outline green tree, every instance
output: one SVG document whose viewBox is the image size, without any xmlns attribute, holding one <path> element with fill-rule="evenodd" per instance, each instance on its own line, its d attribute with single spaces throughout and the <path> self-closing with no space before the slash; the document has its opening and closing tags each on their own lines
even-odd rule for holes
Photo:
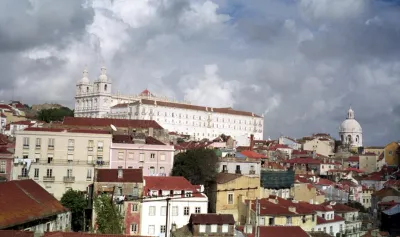
<svg viewBox="0 0 400 237">
<path fill-rule="evenodd" d="M 71 211 L 72 215 L 72 224 L 71 226 L 73 231 L 81 231 L 85 228 L 83 228 L 85 208 L 87 207 L 87 201 L 83 193 L 79 191 L 71 189 L 64 193 L 64 194 L 61 199 L 61 202 L 63 206 L 68 208 Z"/>
<path fill-rule="evenodd" d="M 62 107 L 60 108 L 44 109 L 38 112 L 36 118 L 39 120 L 47 122 L 54 121 L 62 121 L 64 117 L 73 117 L 74 115 L 74 111 L 66 107 Z"/>
<path fill-rule="evenodd" d="M 353 208 L 357 209 L 361 212 L 366 213 L 367 211 L 367 209 L 360 203 L 356 201 L 349 201 L 347 205 Z"/>
<path fill-rule="evenodd" d="M 97 232 L 103 234 L 123 234 L 123 217 L 117 208 L 114 202 L 112 202 L 111 198 L 104 194 L 96 197 L 94 201 L 94 205 L 96 216 L 96 220 Z"/>
<path fill-rule="evenodd" d="M 175 156 L 173 170 L 172 168 L 171 175 L 174 176 L 182 176 L 189 180 L 192 184 L 197 185 L 201 184 L 206 185 L 210 182 L 214 181 L 218 172 L 218 158 L 214 150 L 208 149 L 194 149 L 192 150 L 188 150 L 184 153 L 180 153 Z"/>
</svg>

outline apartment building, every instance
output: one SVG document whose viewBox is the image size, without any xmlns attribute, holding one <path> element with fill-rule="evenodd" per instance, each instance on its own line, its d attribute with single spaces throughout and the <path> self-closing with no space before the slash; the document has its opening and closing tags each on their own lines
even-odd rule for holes
<svg viewBox="0 0 400 237">
<path fill-rule="evenodd" d="M 76 129 L 48 128 L 28 128 L 23 131 L 17 131 L 16 136 L 15 157 L 13 171 L 13 180 L 33 179 L 59 200 L 67 189 L 72 189 L 86 191 L 89 184 L 93 183 L 94 168 L 108 168 L 110 159 L 110 147 L 112 139 L 112 135 L 106 131 L 100 131 Z"/>
<path fill-rule="evenodd" d="M 143 176 L 169 176 L 173 167 L 174 157 L 174 146 L 165 144 L 152 137 L 147 137 L 143 134 L 139 135 L 114 135 L 113 141 L 111 148 L 110 168 L 114 169 L 118 168 L 127 169 L 143 169 Z"/>
</svg>

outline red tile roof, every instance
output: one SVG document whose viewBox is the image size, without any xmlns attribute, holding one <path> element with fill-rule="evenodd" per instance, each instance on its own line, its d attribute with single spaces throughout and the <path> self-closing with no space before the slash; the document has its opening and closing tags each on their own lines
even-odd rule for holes
<svg viewBox="0 0 400 237">
<path fill-rule="evenodd" d="M 10 105 L 4 104 L 0 104 L 0 109 L 8 110 L 12 110 L 13 109 Z"/>
<path fill-rule="evenodd" d="M 16 125 L 28 125 L 28 126 L 32 125 L 36 123 L 35 121 L 27 120 L 22 120 L 20 121 L 16 121 L 11 123 L 11 124 Z"/>
<path fill-rule="evenodd" d="M 134 120 L 122 119 L 100 118 L 92 118 L 72 117 L 65 117 L 63 121 L 63 125 L 71 126 L 102 127 L 106 127 L 111 125 L 111 124 L 117 127 L 130 128 L 146 128 L 163 129 L 156 121 L 152 120 Z"/>
<path fill-rule="evenodd" d="M 309 236 L 301 227 L 297 226 L 260 226 L 259 229 L 259 237 L 272 237 L 270 236 L 277 237 L 309 237 Z M 248 237 L 254 237 L 255 235 L 255 231 L 253 231 L 253 234 L 244 234 Z"/>
<path fill-rule="evenodd" d="M 287 146 L 288 145 L 280 144 L 271 144 L 268 148 L 268 150 L 272 151 L 276 151 L 278 149 L 293 149 Z"/>
<path fill-rule="evenodd" d="M 267 158 L 267 157 L 263 155 L 253 151 L 249 150 L 243 150 L 245 151 L 241 151 L 240 153 L 245 156 L 252 159 L 263 159 Z"/>
<path fill-rule="evenodd" d="M 118 234 L 100 234 L 92 233 L 74 232 L 46 232 L 43 237 L 129 237 L 145 237 L 147 236 L 136 235 Z"/>
<path fill-rule="evenodd" d="M 246 116 L 257 117 L 262 117 L 251 112 L 247 112 L 243 111 L 235 110 L 231 108 L 214 108 L 210 107 L 193 105 L 189 104 L 178 103 L 170 102 L 158 101 L 147 99 L 142 99 L 139 101 L 133 103 L 140 103 L 149 105 L 153 105 L 157 104 L 159 106 L 170 107 L 183 109 L 194 110 L 205 111 L 219 113 L 229 114 Z"/>
<path fill-rule="evenodd" d="M 14 153 L 9 151 L 7 147 L 0 147 L 0 154 L 14 154 Z"/>
<path fill-rule="evenodd" d="M 352 162 L 359 162 L 359 156 L 352 156 L 348 157 L 347 161 Z"/>
<path fill-rule="evenodd" d="M 383 185 L 385 187 L 390 187 L 399 188 L 400 186 L 400 180 L 390 180 L 386 181 Z"/>
<path fill-rule="evenodd" d="M 346 221 L 343 218 L 337 215 L 334 215 L 334 219 L 328 220 L 325 219 L 321 217 L 317 216 L 317 225 L 331 223 L 335 222 Z"/>
<path fill-rule="evenodd" d="M 197 225 L 199 224 L 203 225 L 214 224 L 221 225 L 226 224 L 233 225 L 236 223 L 232 214 L 218 214 L 210 213 L 208 214 L 191 214 L 191 216 L 189 222 L 189 223 Z"/>
<path fill-rule="evenodd" d="M 143 183 L 143 174 L 142 169 L 122 169 L 122 178 L 118 178 L 118 169 L 98 169 L 96 170 L 97 174 L 96 182 L 112 182 L 125 183 L 123 182 L 130 183 L 128 182 L 137 183 Z"/>
<path fill-rule="evenodd" d="M 305 158 L 296 158 L 284 161 L 283 163 L 296 164 L 321 164 L 322 162 L 321 160 L 310 158 L 312 157 L 309 157 Z"/>
<path fill-rule="evenodd" d="M 293 215 L 315 214 L 314 210 L 311 209 L 304 206 L 300 203 L 298 202 L 294 202 L 272 195 L 271 194 L 268 198 L 264 198 L 259 200 L 260 206 L 260 215 Z M 253 211 L 255 211 L 256 205 L 255 207 L 255 202 L 253 201 L 251 206 Z M 295 212 L 290 211 L 288 207 L 295 207 Z M 246 204 L 250 201 L 246 200 Z M 273 202 L 278 202 L 276 203 Z"/>
<path fill-rule="evenodd" d="M 30 231 L 11 230 L 0 230 L 0 237 L 34 237 L 34 232 Z"/>
<path fill-rule="evenodd" d="M 99 134 L 110 134 L 110 132 L 102 130 L 88 129 L 72 129 L 54 128 L 47 128 L 33 127 L 29 127 L 25 129 L 24 130 L 24 131 L 28 131 L 45 132 L 61 132 L 78 133 L 82 133 Z"/>
<path fill-rule="evenodd" d="M 43 218 L 61 213 L 69 211 L 55 198 L 33 180 L 22 180 L 20 181 L 12 181 L 0 183 L 0 229 L 6 228 Z"/>
<path fill-rule="evenodd" d="M 333 203 L 331 202 L 326 202 L 321 205 L 323 205 L 327 206 L 332 207 L 332 208 L 335 212 L 336 213 L 354 212 L 356 212 L 360 210 L 351 207 L 344 204 L 339 203 L 335 203 L 332 205 Z"/>
</svg>

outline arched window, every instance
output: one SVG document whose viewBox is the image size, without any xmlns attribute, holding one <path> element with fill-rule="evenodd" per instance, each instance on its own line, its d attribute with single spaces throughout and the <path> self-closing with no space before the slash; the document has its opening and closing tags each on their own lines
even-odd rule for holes
<svg viewBox="0 0 400 237">
<path fill-rule="evenodd" d="M 352 142 L 352 138 L 351 135 L 348 135 L 347 138 L 347 142 L 351 143 Z"/>
<path fill-rule="evenodd" d="M 341 135 L 341 141 L 344 142 L 344 137 L 345 136 Z"/>
<path fill-rule="evenodd" d="M 155 173 L 155 169 L 152 165 L 149 169 L 149 173 L 150 175 L 154 175 Z"/>
<path fill-rule="evenodd" d="M 87 87 L 86 90 L 87 94 L 89 91 L 89 87 Z"/>
<path fill-rule="evenodd" d="M 108 84 L 104 85 L 104 91 L 107 91 L 107 85 Z"/>
<path fill-rule="evenodd" d="M 357 135 L 355 141 L 358 142 L 359 142 L 359 135 Z"/>
</svg>

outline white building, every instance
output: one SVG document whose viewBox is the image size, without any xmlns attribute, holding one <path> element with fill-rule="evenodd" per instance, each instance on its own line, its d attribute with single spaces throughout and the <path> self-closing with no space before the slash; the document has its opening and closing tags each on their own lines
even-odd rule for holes
<svg viewBox="0 0 400 237">
<path fill-rule="evenodd" d="M 345 221 L 342 217 L 338 216 L 332 208 L 331 206 L 325 206 L 319 205 L 321 206 L 316 206 L 317 218 L 317 225 L 316 225 L 314 230 L 317 231 L 321 231 L 326 233 L 332 236 L 336 236 L 339 233 L 344 233 L 345 227 Z"/>
<path fill-rule="evenodd" d="M 4 133 L 5 128 L 7 123 L 7 118 L 5 114 L 0 110 L 0 133 Z"/>
<path fill-rule="evenodd" d="M 165 177 L 150 176 L 144 177 L 145 185 L 143 194 L 144 198 L 141 206 L 140 231 L 140 235 L 147 236 L 165 236 L 166 231 L 170 232 L 173 224 L 175 224 L 176 228 L 180 228 L 187 224 L 188 224 L 191 214 L 203 214 L 207 213 L 208 203 L 208 197 L 202 193 L 203 190 L 197 190 L 196 187 L 183 177 Z M 167 207 L 167 198 L 171 199 Z M 167 216 L 168 212 L 168 223 L 166 226 Z"/>
<path fill-rule="evenodd" d="M 351 147 L 362 147 L 362 130 L 361 126 L 355 118 L 354 112 L 350 107 L 347 113 L 347 118 L 342 123 L 339 128 L 339 135 L 342 142 L 342 144 L 348 145 Z"/>
<path fill-rule="evenodd" d="M 233 137 L 249 137 L 252 133 L 256 139 L 263 140 L 263 134 L 264 118 L 251 112 L 238 111 L 231 108 L 217 108 L 193 105 L 187 102 L 180 102 L 169 100 L 168 98 L 156 96 L 146 90 L 138 95 L 131 96 L 127 96 L 116 94 L 112 94 L 112 84 L 111 79 L 106 76 L 106 69 L 102 66 L 101 74 L 97 80 L 90 82 L 87 70 L 84 70 L 82 79 L 78 81 L 76 86 L 75 107 L 75 117 L 93 117 L 97 118 L 104 117 L 131 119 L 155 120 L 163 127 L 171 132 L 176 132 L 180 134 L 190 135 L 194 138 L 200 139 L 205 138 L 213 139 L 222 134 L 229 135 Z"/>
</svg>

